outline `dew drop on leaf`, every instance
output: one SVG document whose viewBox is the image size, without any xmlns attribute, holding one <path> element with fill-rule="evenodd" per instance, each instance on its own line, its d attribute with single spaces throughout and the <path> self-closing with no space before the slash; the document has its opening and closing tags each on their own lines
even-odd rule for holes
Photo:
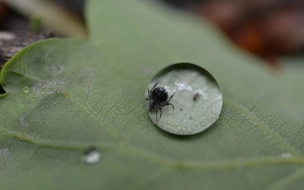
<svg viewBox="0 0 304 190">
<path fill-rule="evenodd" d="M 99 162 L 100 160 L 101 155 L 99 151 L 97 151 L 95 147 L 92 147 L 88 148 L 85 152 L 83 158 L 82 156 L 82 160 L 89 164 L 95 164 Z"/>
<path fill-rule="evenodd" d="M 24 86 L 22 89 L 23 93 L 28 94 L 30 92 L 30 88 L 28 86 Z"/>
<path fill-rule="evenodd" d="M 167 67 L 158 72 L 152 79 L 149 84 L 145 93 L 146 104 L 146 108 L 152 121 L 160 128 L 170 133 L 180 135 L 191 135 L 196 134 L 205 130 L 208 128 L 218 119 L 221 112 L 223 99 L 222 98 L 222 94 L 216 81 L 210 73 L 201 67 L 188 63 L 178 63 Z"/>
</svg>

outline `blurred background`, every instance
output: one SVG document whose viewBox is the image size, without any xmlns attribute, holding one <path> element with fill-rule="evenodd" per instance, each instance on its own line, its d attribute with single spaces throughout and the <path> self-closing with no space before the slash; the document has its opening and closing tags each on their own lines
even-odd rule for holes
<svg viewBox="0 0 304 190">
<path fill-rule="evenodd" d="M 70 37 L 83 37 L 87 35 L 85 27 L 84 14 L 85 0 L 0 0 L 0 30 L 25 30 L 38 32 L 40 30 L 46 30 L 55 31 L 62 35 Z"/>
<path fill-rule="evenodd" d="M 274 67 L 278 67 L 278 57 L 283 56 L 292 56 L 303 55 L 304 51 L 304 0 L 159 0 L 162 1 L 183 11 L 191 12 L 199 17 L 204 18 L 215 24 L 231 41 L 247 51 L 266 60 L 267 63 Z"/>
<path fill-rule="evenodd" d="M 275 69 L 280 68 L 279 58 L 283 56 L 304 56 L 304 0 L 150 0 L 157 1 L 178 11 L 187 12 L 193 15 L 211 22 L 233 43 L 250 53 L 264 60 L 270 67 Z M 85 0 L 0 0 L 0 31 L 14 31 L 19 30 L 41 34 L 38 38 L 32 35 L 27 36 L 22 33 L 26 38 L 35 38 L 29 41 L 29 43 L 38 40 L 54 36 L 59 37 L 75 37 L 84 38 L 88 36 L 84 15 L 84 10 Z"/>
</svg>

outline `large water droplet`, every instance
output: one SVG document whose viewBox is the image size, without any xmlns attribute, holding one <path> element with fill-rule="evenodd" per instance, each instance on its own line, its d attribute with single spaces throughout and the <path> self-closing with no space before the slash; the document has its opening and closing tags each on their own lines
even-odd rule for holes
<svg viewBox="0 0 304 190">
<path fill-rule="evenodd" d="M 28 94 L 30 92 L 30 88 L 28 86 L 24 86 L 22 89 L 22 91 L 26 94 Z"/>
<path fill-rule="evenodd" d="M 92 147 L 88 148 L 85 152 L 85 154 L 82 159 L 83 160 L 87 163 L 90 164 L 95 164 L 99 162 L 100 160 L 100 156 L 101 158 L 100 152 L 99 152 L 95 149 L 97 148 Z"/>
<path fill-rule="evenodd" d="M 187 63 L 179 63 L 166 67 L 155 75 L 148 85 L 149 93 L 147 89 L 145 93 L 145 98 L 150 100 L 146 101 L 146 107 L 149 113 L 151 120 L 160 128 L 170 133 L 181 135 L 192 135 L 203 131 L 212 125 L 219 117 L 222 107 L 222 94 L 216 81 L 210 73 L 204 69 L 196 65 Z M 168 101 L 172 95 L 172 99 L 168 102 Z M 162 104 L 157 104 L 158 102 Z"/>
</svg>

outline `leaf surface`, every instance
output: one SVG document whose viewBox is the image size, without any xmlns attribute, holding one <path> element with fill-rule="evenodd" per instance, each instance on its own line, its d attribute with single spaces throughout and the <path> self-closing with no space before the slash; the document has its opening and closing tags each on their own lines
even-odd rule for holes
<svg viewBox="0 0 304 190">
<path fill-rule="evenodd" d="M 93 0 L 89 3 L 87 14 L 91 35 L 90 40 L 64 40 L 54 39 L 34 44 L 24 49 L 5 65 L 0 76 L 0 81 L 7 94 L 0 97 L 0 136 L 0 179 L 3 189 L 87 189 L 196 189 L 200 187 L 208 189 L 298 189 L 304 185 L 304 153 L 303 102 L 298 99 L 304 90 L 299 81 L 303 81 L 303 71 L 291 69 L 274 75 L 257 60 L 234 47 L 228 42 L 208 23 L 204 23 L 186 15 L 182 15 L 151 2 L 133 0 L 125 4 L 118 0 L 108 1 Z M 171 135 L 157 128 L 151 121 L 145 109 L 144 96 L 147 85 L 154 74 L 169 64 L 187 62 L 196 64 L 208 70 L 217 80 L 223 93 L 224 103 L 220 119 L 209 129 L 197 135 L 185 137 Z M 83 151 L 90 146 L 95 146 L 101 153 L 101 161 L 95 165 L 89 165 L 82 161 Z M 25 86 L 29 88 L 29 92 L 24 91 Z"/>
</svg>

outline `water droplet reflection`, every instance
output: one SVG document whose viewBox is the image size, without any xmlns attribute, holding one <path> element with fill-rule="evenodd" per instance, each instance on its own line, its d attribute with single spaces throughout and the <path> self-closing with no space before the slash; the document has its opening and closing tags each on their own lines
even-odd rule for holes
<svg viewBox="0 0 304 190">
<path fill-rule="evenodd" d="M 101 155 L 99 151 L 96 151 L 98 150 L 94 147 L 92 147 L 88 148 L 85 152 L 84 157 L 83 155 L 82 160 L 89 164 L 95 164 L 99 162 L 100 160 Z"/>
<path fill-rule="evenodd" d="M 147 89 L 145 93 L 145 98 L 150 100 L 146 101 L 146 107 L 149 113 L 151 120 L 160 128 L 170 133 L 181 135 L 192 135 L 203 131 L 212 125 L 219 117 L 222 107 L 222 94 L 216 81 L 210 73 L 204 69 L 196 65 L 187 63 L 178 63 L 165 68 L 155 75 L 148 85 L 148 89 L 150 90 L 150 97 Z M 153 99 L 152 94 L 152 89 L 155 84 L 157 84 L 154 89 L 160 88 L 161 87 L 165 89 L 168 94 L 168 101 L 173 94 L 175 94 L 169 102 L 164 102 L 155 106 L 156 104 Z M 174 105 L 175 109 L 173 110 L 170 104 Z M 160 116 L 160 112 L 162 112 L 161 119 Z"/>
<path fill-rule="evenodd" d="M 28 94 L 30 92 L 30 88 L 28 86 L 24 86 L 22 89 L 23 93 Z"/>
</svg>

